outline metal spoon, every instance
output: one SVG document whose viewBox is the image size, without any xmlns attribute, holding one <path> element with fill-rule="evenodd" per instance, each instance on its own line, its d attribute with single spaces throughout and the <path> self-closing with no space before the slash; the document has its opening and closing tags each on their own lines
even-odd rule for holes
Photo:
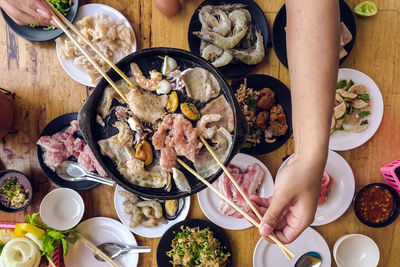
<svg viewBox="0 0 400 267">
<path fill-rule="evenodd" d="M 83 181 L 87 181 L 87 180 L 96 182 L 112 186 L 116 183 L 115 182 L 111 180 L 98 175 L 85 169 L 84 167 L 77 163 L 72 161 L 62 161 L 56 168 L 56 172 L 62 179 L 73 182 Z"/>
<path fill-rule="evenodd" d="M 319 267 L 322 263 L 322 259 L 320 254 L 316 252 L 310 252 L 306 253 L 299 258 L 294 266 L 295 267 Z"/>
<path fill-rule="evenodd" d="M 118 258 L 119 257 L 128 253 L 146 253 L 151 252 L 151 248 L 147 246 L 128 246 L 117 244 L 117 243 L 108 242 L 96 246 L 112 259 Z M 94 256 L 97 260 L 101 261 L 105 261 L 100 257 L 94 253 Z"/>
</svg>

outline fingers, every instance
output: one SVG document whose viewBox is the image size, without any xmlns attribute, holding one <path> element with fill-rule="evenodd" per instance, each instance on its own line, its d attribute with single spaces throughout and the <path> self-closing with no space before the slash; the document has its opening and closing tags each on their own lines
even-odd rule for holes
<svg viewBox="0 0 400 267">
<path fill-rule="evenodd" d="M 37 24 L 45 26 L 52 24 L 50 17 L 50 11 L 48 7 L 40 0 L 25 0 L 21 1 L 9 0 L 3 0 L 2 7 L 4 10 L 17 24 L 22 25 L 33 24 Z"/>
<path fill-rule="evenodd" d="M 251 197 L 250 195 L 250 200 L 254 202 L 257 206 L 262 207 L 268 208 L 272 200 L 272 197 L 266 198 L 262 198 L 256 195 L 252 195 Z"/>
</svg>

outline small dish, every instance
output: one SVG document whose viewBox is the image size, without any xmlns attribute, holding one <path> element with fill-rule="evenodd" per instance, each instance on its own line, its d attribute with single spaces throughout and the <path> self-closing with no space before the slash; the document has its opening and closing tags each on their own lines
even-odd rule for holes
<svg viewBox="0 0 400 267">
<path fill-rule="evenodd" d="M 87 4 L 82 6 L 81 6 L 75 20 L 78 21 L 85 17 L 90 16 L 95 16 L 102 13 L 108 15 L 111 19 L 116 20 L 122 20 L 126 26 L 132 30 L 135 40 L 131 49 L 130 53 L 136 52 L 137 47 L 137 43 L 135 34 L 133 29 L 131 25 L 127 19 L 117 10 L 109 6 L 101 4 Z M 90 77 L 88 74 L 87 70 L 79 66 L 75 65 L 73 59 L 65 59 L 61 57 L 60 50 L 60 44 L 56 41 L 56 46 L 57 56 L 61 65 L 65 71 L 71 78 L 80 83 L 86 86 L 93 87 L 97 85 L 92 82 Z"/>
<path fill-rule="evenodd" d="M 283 108 L 286 118 L 288 128 L 285 134 L 281 136 L 276 137 L 276 141 L 273 143 L 268 143 L 264 141 L 264 133 L 261 134 L 261 141 L 258 145 L 248 148 L 242 147 L 240 151 L 242 153 L 253 155 L 259 155 L 269 153 L 276 150 L 286 143 L 292 134 L 292 116 L 291 95 L 290 91 L 287 86 L 279 80 L 271 76 L 266 75 L 262 74 L 254 74 L 232 82 L 231 87 L 235 93 L 240 87 L 240 85 L 244 83 L 244 79 L 247 79 L 247 88 L 252 88 L 257 91 L 261 90 L 266 87 L 271 89 L 275 94 L 275 103 L 280 104 Z"/>
<path fill-rule="evenodd" d="M 208 5 L 213 5 L 234 4 L 241 3 L 246 5 L 246 9 L 250 12 L 253 22 L 260 31 L 263 37 L 264 49 L 267 50 L 269 38 L 269 34 L 268 23 L 264 13 L 262 9 L 258 5 L 255 1 L 237 0 L 227 0 L 223 1 L 217 0 L 206 0 L 200 4 L 193 14 L 189 23 L 188 32 L 188 42 L 190 51 L 195 54 L 200 55 L 200 39 L 192 33 L 201 30 L 201 24 L 198 17 L 199 11 L 203 6 Z M 238 77 L 243 75 L 253 69 L 255 65 L 248 65 L 240 62 L 238 63 L 231 63 L 225 66 L 218 68 L 224 76 L 229 78 Z M 267 51 L 264 53 L 268 53 Z"/>
<path fill-rule="evenodd" d="M 84 211 L 84 203 L 82 197 L 75 191 L 71 189 L 67 188 L 59 188 L 52 191 L 45 196 L 42 201 L 40 205 L 40 216 L 43 222 L 50 227 L 62 231 L 67 230 L 72 228 L 76 226 L 82 218 Z"/>
<path fill-rule="evenodd" d="M 137 246 L 137 242 L 135 238 L 123 224 L 113 219 L 105 217 L 94 217 L 80 223 L 77 227 L 77 231 L 96 245 L 97 245 L 107 242 L 112 242 L 124 245 L 133 246 Z M 64 257 L 65 267 L 110 267 L 108 263 L 99 261 L 93 256 L 93 251 L 86 247 L 83 243 L 78 241 L 75 243 L 70 245 L 68 254 Z M 139 255 L 136 253 L 129 253 L 124 256 L 114 260 L 119 267 L 137 267 Z"/>
<path fill-rule="evenodd" d="M 376 228 L 384 227 L 392 223 L 396 220 L 400 213 L 400 197 L 397 193 L 394 188 L 384 183 L 372 183 L 364 187 L 355 195 L 353 208 L 356 215 L 359 220 L 365 225 Z M 387 196 L 380 193 L 390 194 L 392 197 L 392 204 L 393 208 L 388 213 L 385 220 L 378 222 L 373 222 L 369 221 L 362 213 L 361 209 L 363 200 L 371 200 L 371 196 L 377 196 L 376 192 L 382 196 Z M 374 208 L 375 214 L 379 207 L 375 203 L 379 202 L 379 199 L 374 199 L 367 204 L 368 208 Z M 383 209 L 387 209 L 385 202 Z M 374 192 L 370 191 L 374 189 Z M 379 190 L 380 192 L 376 191 Z"/>
<path fill-rule="evenodd" d="M 311 226 L 318 226 L 330 223 L 334 221 L 344 214 L 350 205 L 353 199 L 355 190 L 355 182 L 354 175 L 350 166 L 344 158 L 334 151 L 329 151 L 327 161 L 325 168 L 326 172 L 334 179 L 326 202 L 318 206 L 317 209 L 314 220 Z M 277 177 L 280 172 L 287 164 L 293 156 L 293 154 L 287 158 L 280 167 L 277 173 Z"/>
<path fill-rule="evenodd" d="M 364 235 L 358 234 L 351 234 L 340 237 L 335 243 L 333 249 L 333 254 L 336 264 L 340 267 L 376 267 L 379 261 L 380 256 L 379 249 L 375 242 L 369 237 Z"/>
<path fill-rule="evenodd" d="M 337 151 L 343 151 L 353 149 L 363 144 L 369 140 L 375 134 L 379 127 L 383 118 L 384 108 L 383 98 L 380 90 L 374 81 L 370 77 L 363 73 L 357 70 L 345 68 L 340 68 L 338 74 L 338 80 L 352 80 L 356 83 L 364 85 L 368 89 L 371 101 L 371 114 L 369 117 L 369 123 L 367 128 L 363 131 L 358 133 L 338 131 L 334 132 L 330 137 L 329 144 L 329 149 Z"/>
<path fill-rule="evenodd" d="M 308 227 L 303 232 L 296 240 L 285 246 L 297 255 L 294 259 L 288 260 L 284 255 L 276 244 L 271 244 L 264 239 L 260 238 L 255 248 L 253 255 L 253 267 L 293 267 L 297 260 L 304 254 L 311 251 L 318 252 L 322 258 L 322 263 L 320 267 L 331 267 L 331 255 L 329 247 L 324 239 L 317 231 L 310 227 Z"/>
<path fill-rule="evenodd" d="M 156 227 L 146 227 L 139 225 L 134 228 L 129 227 L 130 221 L 130 216 L 124 212 L 124 207 L 123 203 L 125 198 L 118 193 L 120 191 L 127 191 L 121 187 L 122 186 L 117 185 L 114 192 L 114 205 L 117 215 L 119 219 L 129 230 L 135 234 L 148 238 L 157 238 L 162 236 L 168 229 L 170 227 L 176 223 L 185 220 L 189 212 L 190 208 L 190 196 L 184 198 L 184 206 L 179 215 L 175 219 L 170 221 L 166 224 L 159 223 Z"/>
<path fill-rule="evenodd" d="M 27 199 L 28 201 L 22 206 L 18 208 L 14 208 L 11 206 L 7 206 L 2 202 L 4 201 L 0 201 L 0 210 L 5 212 L 12 213 L 18 212 L 23 210 L 27 208 L 29 205 L 33 197 L 33 188 L 31 183 L 29 179 L 22 173 L 18 171 L 14 170 L 6 170 L 4 171 L 0 171 L 0 188 L 3 184 L 3 183 L 6 179 L 16 177 L 18 181 L 18 183 L 25 189 L 23 190 L 28 190 L 27 195 Z"/>
<path fill-rule="evenodd" d="M 275 52 L 280 62 L 287 68 L 288 64 L 286 46 L 286 33 L 285 29 L 286 25 L 286 7 L 284 4 L 278 12 L 273 24 L 272 35 L 272 41 Z M 347 53 L 347 55 L 340 59 L 339 63 L 342 64 L 350 53 L 353 48 L 355 42 L 356 36 L 356 25 L 353 13 L 351 9 L 344 0 L 340 0 L 340 19 L 347 27 L 352 35 L 352 39 L 347 45 L 343 46 Z"/>
<path fill-rule="evenodd" d="M 176 232 L 181 230 L 180 226 L 199 227 L 201 231 L 202 229 L 209 228 L 213 233 L 215 238 L 219 240 L 225 252 L 229 252 L 231 256 L 229 258 L 226 267 L 231 267 L 233 262 L 232 258 L 233 258 L 232 248 L 228 238 L 222 229 L 213 223 L 204 220 L 196 219 L 189 219 L 178 223 L 170 227 L 164 234 L 161 238 L 158 244 L 156 257 L 158 266 L 168 267 L 173 266 L 170 262 L 171 258 L 166 255 L 166 252 L 171 250 L 171 241 L 175 238 Z"/>
<path fill-rule="evenodd" d="M 23 38 L 28 40 L 35 41 L 48 41 L 56 38 L 63 34 L 62 29 L 44 30 L 43 27 L 32 28 L 27 25 L 18 25 L 5 13 L 3 9 L 0 9 L 4 19 L 9 27 L 17 34 Z M 66 17 L 69 21 L 73 22 L 78 12 L 79 0 L 72 0 L 72 4 L 70 10 L 67 14 Z"/>
<path fill-rule="evenodd" d="M 220 200 L 218 196 L 211 190 L 208 188 L 203 190 L 197 194 L 197 198 L 201 209 L 207 218 L 214 223 L 221 227 L 225 229 L 236 230 L 241 230 L 249 228 L 254 226 L 244 218 L 236 218 L 224 215 L 219 210 Z M 272 176 L 267 167 L 260 161 L 254 157 L 245 154 L 239 153 L 232 159 L 231 163 L 238 167 L 242 170 L 245 170 L 247 166 L 255 163 L 259 164 L 265 173 L 263 181 L 260 187 L 260 197 L 267 197 L 272 196 L 274 184 Z"/>
</svg>

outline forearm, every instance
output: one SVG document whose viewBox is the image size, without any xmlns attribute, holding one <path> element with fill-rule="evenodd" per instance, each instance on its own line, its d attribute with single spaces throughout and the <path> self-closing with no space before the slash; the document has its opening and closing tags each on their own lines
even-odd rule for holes
<svg viewBox="0 0 400 267">
<path fill-rule="evenodd" d="M 339 43 L 339 5 L 337 0 L 287 0 L 286 4 L 287 14 L 287 50 L 292 98 L 293 118 L 293 125 L 296 155 L 311 159 L 317 155 L 321 162 L 326 160 L 329 140 L 329 133 L 334 100 L 334 94 L 337 80 Z"/>
</svg>

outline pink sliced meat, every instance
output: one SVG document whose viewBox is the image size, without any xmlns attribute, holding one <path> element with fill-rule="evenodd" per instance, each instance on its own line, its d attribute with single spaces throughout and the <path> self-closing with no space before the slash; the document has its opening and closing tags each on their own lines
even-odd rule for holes
<svg viewBox="0 0 400 267">
<path fill-rule="evenodd" d="M 45 151 L 54 152 L 63 151 L 65 147 L 63 142 L 56 141 L 50 136 L 43 136 L 38 140 L 37 144 L 41 146 Z"/>
<path fill-rule="evenodd" d="M 162 169 L 169 171 L 173 171 L 172 170 L 173 167 L 177 167 L 177 156 L 175 151 L 174 148 L 168 147 L 166 147 L 161 149 L 160 165 Z"/>
<path fill-rule="evenodd" d="M 62 162 L 68 158 L 65 154 L 64 152 L 58 152 L 46 151 L 44 154 L 44 162 L 47 166 L 53 170 L 55 170 L 55 167 Z"/>
<path fill-rule="evenodd" d="M 330 191 L 332 185 L 334 180 L 333 179 L 325 170 L 322 179 L 320 197 L 319 195 L 318 204 L 320 205 L 326 202 L 327 199 L 329 195 Z"/>
<path fill-rule="evenodd" d="M 72 120 L 74 121 L 71 121 L 70 125 L 64 132 L 67 134 L 72 135 L 79 130 L 79 128 L 77 120 Z"/>
</svg>

